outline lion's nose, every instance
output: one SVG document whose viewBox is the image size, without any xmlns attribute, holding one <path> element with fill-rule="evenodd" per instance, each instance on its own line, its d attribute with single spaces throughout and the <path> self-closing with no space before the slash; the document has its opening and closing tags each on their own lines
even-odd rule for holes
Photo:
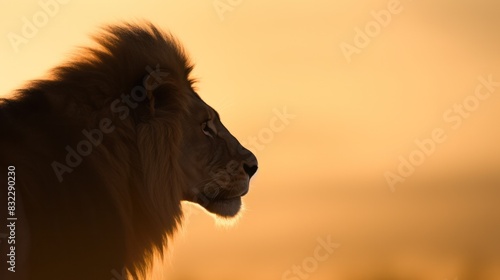
<svg viewBox="0 0 500 280">
<path fill-rule="evenodd" d="M 244 164 L 243 167 L 245 171 L 249 176 L 250 179 L 256 172 L 258 168 L 257 165 L 254 165 L 250 166 L 246 164 Z"/>
<path fill-rule="evenodd" d="M 258 165 L 256 157 L 252 154 L 250 155 L 252 156 L 248 158 L 243 165 L 243 168 L 248 175 L 250 179 L 256 172 L 258 168 Z"/>
</svg>

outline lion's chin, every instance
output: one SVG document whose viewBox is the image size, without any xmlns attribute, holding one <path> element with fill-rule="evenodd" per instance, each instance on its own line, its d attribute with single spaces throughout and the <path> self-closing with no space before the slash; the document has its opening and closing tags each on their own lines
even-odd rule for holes
<svg viewBox="0 0 500 280">
<path fill-rule="evenodd" d="M 208 211 L 221 217 L 228 218 L 233 217 L 237 215 L 240 209 L 242 204 L 241 197 L 234 197 L 236 198 L 224 199 L 216 200 L 212 201 L 207 205 L 205 207 Z"/>
</svg>

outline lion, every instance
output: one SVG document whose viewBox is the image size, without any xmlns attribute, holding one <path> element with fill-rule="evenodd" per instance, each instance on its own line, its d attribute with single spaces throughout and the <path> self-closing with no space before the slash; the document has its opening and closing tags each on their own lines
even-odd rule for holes
<svg viewBox="0 0 500 280">
<path fill-rule="evenodd" d="M 48 77 L 30 82 L 11 97 L 0 100 L 0 164 L 3 184 L 9 181 L 9 189 L 1 191 L 2 206 L 8 200 L 9 211 L 1 210 L 1 221 L 13 221 L 15 229 L 7 234 L 6 242 L 1 243 L 2 267 L 3 279 L 114 279 L 116 272 L 126 271 L 127 276 L 134 279 L 144 277 L 151 265 L 151 257 L 155 252 L 163 253 L 168 241 L 182 221 L 181 201 L 196 202 L 209 212 L 223 218 L 232 218 L 240 212 L 242 197 L 249 191 L 249 180 L 257 172 L 258 164 L 254 154 L 242 146 L 221 122 L 219 114 L 202 100 L 194 88 L 194 80 L 190 77 L 193 66 L 177 39 L 148 22 L 119 24 L 105 27 L 94 38 L 95 46 L 82 48 L 74 58 L 50 71 Z"/>
</svg>

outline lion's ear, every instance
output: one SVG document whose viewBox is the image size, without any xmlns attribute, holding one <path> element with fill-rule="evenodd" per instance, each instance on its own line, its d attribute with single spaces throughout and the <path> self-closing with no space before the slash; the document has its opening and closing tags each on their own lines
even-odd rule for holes
<svg viewBox="0 0 500 280">
<path fill-rule="evenodd" d="M 164 69 L 162 69 L 157 66 L 156 70 L 150 72 L 145 76 L 143 80 L 143 84 L 146 90 L 147 96 L 149 103 L 149 110 L 152 115 L 155 111 L 155 107 L 162 104 L 157 104 L 159 100 L 158 100 L 156 92 L 163 86 L 169 84 L 169 73 Z"/>
</svg>

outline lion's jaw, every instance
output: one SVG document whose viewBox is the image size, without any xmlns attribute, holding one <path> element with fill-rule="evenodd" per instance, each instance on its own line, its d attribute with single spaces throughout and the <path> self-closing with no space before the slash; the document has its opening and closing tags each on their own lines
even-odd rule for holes
<svg viewBox="0 0 500 280">
<path fill-rule="evenodd" d="M 242 202 L 242 201 L 241 197 L 233 197 L 235 198 L 224 199 L 220 199 L 212 201 L 204 207 L 208 210 L 208 211 L 221 217 L 228 218 L 236 216 L 239 212 L 241 208 Z"/>
</svg>

